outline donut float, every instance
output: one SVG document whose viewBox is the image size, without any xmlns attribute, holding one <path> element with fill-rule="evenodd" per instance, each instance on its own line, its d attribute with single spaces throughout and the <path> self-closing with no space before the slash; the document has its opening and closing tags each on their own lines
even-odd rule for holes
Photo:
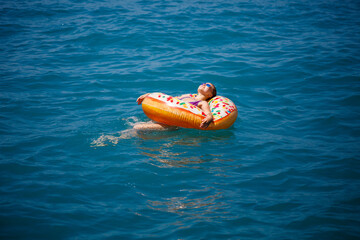
<svg viewBox="0 0 360 240">
<path fill-rule="evenodd" d="M 220 96 L 213 97 L 209 102 L 210 109 L 213 115 L 213 122 L 205 129 L 200 127 L 201 122 L 206 116 L 204 112 L 199 108 L 176 97 L 174 97 L 161 93 L 151 93 L 142 101 L 142 108 L 147 117 L 157 122 L 172 126 L 176 126 L 186 128 L 191 128 L 203 130 L 216 130 L 229 128 L 236 120 L 238 113 L 235 105 L 230 99 Z M 189 94 L 190 97 L 195 97 L 197 94 Z"/>
</svg>

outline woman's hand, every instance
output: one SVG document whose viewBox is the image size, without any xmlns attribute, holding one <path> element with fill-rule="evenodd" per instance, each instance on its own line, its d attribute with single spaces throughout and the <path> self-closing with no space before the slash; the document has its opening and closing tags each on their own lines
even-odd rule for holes
<svg viewBox="0 0 360 240">
<path fill-rule="evenodd" d="M 202 121 L 200 125 L 200 128 L 202 128 L 206 129 L 210 124 L 213 120 L 213 116 L 210 110 L 210 109 L 209 105 L 207 101 L 201 101 L 198 106 L 203 110 L 206 115 L 206 116 Z"/>
<path fill-rule="evenodd" d="M 136 101 L 138 104 L 139 105 L 142 103 L 145 98 L 146 97 L 150 94 L 148 92 L 147 94 L 141 95 Z"/>
<path fill-rule="evenodd" d="M 209 115 L 205 117 L 202 121 L 200 125 L 200 128 L 202 128 L 206 129 L 213 120 L 212 114 L 210 117 Z"/>
</svg>

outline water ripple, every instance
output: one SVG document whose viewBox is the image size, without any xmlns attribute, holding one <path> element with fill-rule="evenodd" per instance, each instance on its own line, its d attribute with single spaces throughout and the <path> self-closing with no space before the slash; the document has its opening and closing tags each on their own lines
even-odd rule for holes
<svg viewBox="0 0 360 240">
<path fill-rule="evenodd" d="M 215 1 L 153 2 L 137 1 L 65 1 L 9 1 L 2 3 L 0 10 L 0 104 L 1 238 L 73 238 L 96 239 L 109 238 L 132 239 L 146 238 L 167 239 L 262 239 L 304 238 L 309 239 L 337 239 L 358 238 L 359 167 L 359 115 L 360 89 L 359 4 L 355 1 L 323 1 L 311 2 L 279 1 L 273 2 Z M 134 124 L 149 121 L 135 101 L 140 94 L 158 91 L 175 95 L 195 92 L 198 84 L 209 81 L 216 85 L 219 94 L 231 98 L 238 106 L 239 116 L 234 126 L 227 130 L 206 132 L 190 129 L 183 129 L 162 133 L 138 133 L 132 130 Z"/>
</svg>

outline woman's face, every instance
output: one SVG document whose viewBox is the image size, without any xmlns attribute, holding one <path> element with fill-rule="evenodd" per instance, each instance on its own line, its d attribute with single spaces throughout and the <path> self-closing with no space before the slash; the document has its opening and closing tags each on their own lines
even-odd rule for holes
<svg viewBox="0 0 360 240">
<path fill-rule="evenodd" d="M 214 85 L 210 83 L 205 83 L 201 84 L 198 88 L 198 92 L 207 97 L 208 98 L 209 98 L 213 96 Z"/>
</svg>

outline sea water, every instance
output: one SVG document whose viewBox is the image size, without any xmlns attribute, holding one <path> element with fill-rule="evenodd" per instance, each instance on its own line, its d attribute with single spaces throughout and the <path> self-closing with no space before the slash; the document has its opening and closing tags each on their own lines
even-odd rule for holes
<svg viewBox="0 0 360 240">
<path fill-rule="evenodd" d="M 360 239 L 360 165 L 360 2 L 353 0 L 290 1 L 220 1 L 113 1 L 50 0 L 44 1 L 3 1 L 0 5 L 0 183 L 0 235 L 3 239 Z M 135 101 L 139 95 L 149 92 L 161 92 L 171 95 L 195 93 L 198 85 L 209 81 L 217 87 L 218 94 L 230 98 L 237 106 L 239 114 L 236 123 L 229 129 L 217 131 L 182 129 L 167 132 L 137 133 L 132 130 L 134 124 L 149 121 Z"/>
</svg>

